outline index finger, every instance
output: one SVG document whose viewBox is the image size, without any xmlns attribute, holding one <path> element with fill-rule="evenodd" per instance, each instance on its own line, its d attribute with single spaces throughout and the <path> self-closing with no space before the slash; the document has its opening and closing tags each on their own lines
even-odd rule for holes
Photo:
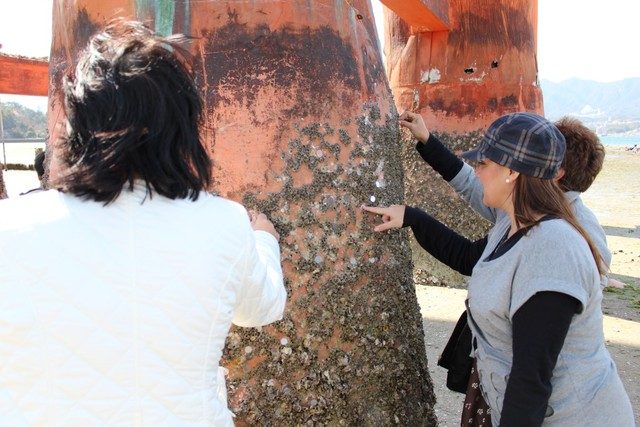
<svg viewBox="0 0 640 427">
<path fill-rule="evenodd" d="M 405 120 L 399 120 L 398 122 L 400 126 L 405 127 L 411 130 L 411 129 L 415 128 L 415 123 L 411 121 Z"/>
<path fill-rule="evenodd" d="M 366 211 L 377 214 L 382 215 L 387 214 L 389 209 L 388 207 L 372 207 L 363 205 L 361 208 Z"/>
</svg>

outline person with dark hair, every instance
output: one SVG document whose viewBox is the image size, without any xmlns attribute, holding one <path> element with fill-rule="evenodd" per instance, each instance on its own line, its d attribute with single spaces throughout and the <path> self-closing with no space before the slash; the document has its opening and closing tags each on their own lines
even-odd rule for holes
<svg viewBox="0 0 640 427">
<path fill-rule="evenodd" d="M 377 232 L 410 226 L 420 245 L 438 259 L 461 273 L 471 276 L 468 286 L 467 317 L 472 336 L 474 362 L 461 419 L 463 425 L 537 426 L 542 425 L 583 425 L 586 419 L 592 425 L 634 426 L 631 405 L 610 355 L 605 347 L 602 321 L 600 275 L 605 268 L 597 248 L 577 219 L 556 179 L 565 151 L 565 140 L 559 130 L 543 117 L 530 113 L 514 113 L 499 118 L 490 125 L 478 147 L 462 156 L 477 162 L 476 175 L 482 186 L 483 204 L 499 213 L 496 223 L 487 236 L 475 242 L 464 238 L 419 209 L 398 205 L 387 207 L 362 207 L 367 211 L 380 215 L 384 221 L 373 229 Z M 455 170 L 441 170 L 443 175 L 455 174 Z"/>
<path fill-rule="evenodd" d="M 0 168 L 0 199 L 4 199 L 7 197 L 6 188 L 4 183 L 3 172 L 3 168 Z"/>
<path fill-rule="evenodd" d="M 594 132 L 577 119 L 570 117 L 564 117 L 554 123 L 564 136 L 567 144 L 567 150 L 557 177 L 559 186 L 566 192 L 572 192 L 581 193 L 586 191 L 592 184 L 602 169 L 604 163 L 605 153 L 605 149 L 596 133 Z"/>
<path fill-rule="evenodd" d="M 602 169 L 605 157 L 605 149 L 596 133 L 587 127 L 576 118 L 566 116 L 555 122 L 556 126 L 565 137 L 567 150 L 557 177 L 558 183 L 568 199 L 578 220 L 589 234 L 601 253 L 608 271 L 611 265 L 612 255 L 607 244 L 606 235 L 593 212 L 582 201 L 580 194 L 589 189 Z M 624 288 L 625 284 L 605 274 L 602 278 L 601 286 L 606 287 Z"/>
<path fill-rule="evenodd" d="M 34 168 L 41 183 L 43 185 L 42 181 L 44 178 L 45 172 L 45 168 L 44 164 L 46 156 L 46 151 L 44 150 L 40 150 L 42 151 L 38 151 L 34 159 Z"/>
<path fill-rule="evenodd" d="M 248 213 L 241 205 L 205 192 L 211 183 L 211 162 L 201 142 L 199 128 L 202 106 L 192 75 L 184 36 L 159 37 L 140 23 L 118 20 L 91 38 L 73 73 L 65 79 L 63 92 L 68 134 L 52 146 L 51 189 L 0 203 L 0 357 L 3 373 L 0 377 L 0 417 L 2 425 L 112 425 L 233 426 L 231 413 L 227 407 L 224 377 L 219 363 L 230 326 L 257 327 L 282 319 L 286 298 L 276 229 L 263 213 Z"/>
<path fill-rule="evenodd" d="M 37 174 L 39 182 L 40 182 L 40 186 L 19 194 L 21 195 L 25 195 L 45 189 L 44 177 L 45 171 L 44 163 L 45 161 L 45 151 L 41 150 L 36 153 L 34 160 L 34 168 Z"/>
</svg>

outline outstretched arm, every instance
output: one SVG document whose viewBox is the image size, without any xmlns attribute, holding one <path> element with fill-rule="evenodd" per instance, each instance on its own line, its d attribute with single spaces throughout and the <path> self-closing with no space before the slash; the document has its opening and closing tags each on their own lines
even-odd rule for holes
<svg viewBox="0 0 640 427">
<path fill-rule="evenodd" d="M 382 216 L 383 223 L 376 226 L 373 230 L 378 232 L 393 229 L 410 226 L 419 244 L 434 257 L 451 268 L 467 276 L 471 275 L 474 266 L 478 262 L 487 243 L 486 237 L 477 241 L 471 241 L 458 234 L 426 213 L 416 208 L 400 205 L 393 205 L 389 207 L 362 207 L 365 210 Z"/>
<path fill-rule="evenodd" d="M 472 167 L 465 163 L 460 171 L 449 183 L 454 189 L 471 207 L 475 211 L 493 224 L 497 222 L 498 210 L 496 209 L 487 207 L 483 201 L 483 188 Z"/>
</svg>

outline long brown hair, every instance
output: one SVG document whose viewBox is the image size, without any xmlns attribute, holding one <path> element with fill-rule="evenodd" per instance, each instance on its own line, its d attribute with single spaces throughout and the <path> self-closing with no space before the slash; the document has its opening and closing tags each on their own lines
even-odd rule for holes
<svg viewBox="0 0 640 427">
<path fill-rule="evenodd" d="M 606 268 L 601 255 L 590 237 L 576 219 L 575 215 L 564 194 L 558 185 L 554 180 L 535 178 L 520 174 L 516 181 L 513 201 L 515 222 L 518 228 L 528 227 L 535 224 L 539 215 L 553 215 L 565 220 L 580 233 L 587 243 L 601 275 L 606 273 Z"/>
</svg>

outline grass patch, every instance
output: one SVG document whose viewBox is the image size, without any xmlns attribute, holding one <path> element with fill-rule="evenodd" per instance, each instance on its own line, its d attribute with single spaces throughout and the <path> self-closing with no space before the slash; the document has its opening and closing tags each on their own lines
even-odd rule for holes
<svg viewBox="0 0 640 427">
<path fill-rule="evenodd" d="M 640 309 L 640 286 L 635 284 L 625 283 L 626 286 L 622 289 L 614 288 L 609 287 L 605 288 L 605 292 L 609 294 L 614 294 L 621 299 L 625 300 L 630 302 L 630 306 L 635 309 Z"/>
</svg>

